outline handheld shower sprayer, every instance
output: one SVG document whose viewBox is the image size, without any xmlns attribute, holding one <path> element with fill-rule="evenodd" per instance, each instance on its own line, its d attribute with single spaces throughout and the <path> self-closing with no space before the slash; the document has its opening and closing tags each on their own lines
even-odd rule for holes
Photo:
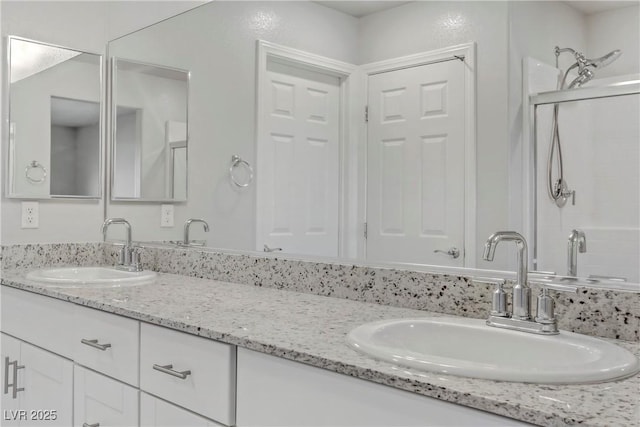
<svg viewBox="0 0 640 427">
<path fill-rule="evenodd" d="M 547 166 L 547 189 L 550 197 L 558 207 L 563 207 L 569 198 L 573 198 L 573 203 L 575 203 L 575 191 L 570 190 L 564 177 L 563 170 L 563 163 L 562 150 L 560 139 L 558 119 L 559 113 L 559 104 L 556 103 L 553 110 L 552 135 Z M 571 48 L 562 48 L 555 46 L 556 68 L 559 68 L 558 60 L 561 53 L 567 52 L 572 53 L 576 61 L 566 70 L 562 79 L 559 83 L 558 90 L 578 88 L 593 79 L 595 75 L 594 70 L 603 68 L 616 60 L 621 54 L 621 50 L 617 49 L 612 51 L 601 57 L 594 59 L 587 59 L 584 54 Z M 577 68 L 578 76 L 574 78 L 568 86 L 565 86 L 567 78 L 570 72 Z M 554 162 L 556 165 L 557 178 L 555 180 L 553 176 Z"/>
<path fill-rule="evenodd" d="M 565 89 L 565 83 L 568 75 L 573 69 L 578 68 L 578 75 L 568 86 L 569 89 L 579 87 L 592 79 L 595 75 L 590 68 L 597 69 L 603 68 L 615 61 L 621 54 L 621 50 L 617 49 L 608 53 L 601 57 L 594 59 L 589 59 L 585 57 L 585 55 L 571 48 L 560 48 L 556 46 L 555 49 L 556 63 L 556 67 L 558 67 L 558 59 L 561 53 L 568 52 L 572 53 L 574 55 L 576 62 L 567 69 L 559 88 L 560 90 Z"/>
</svg>

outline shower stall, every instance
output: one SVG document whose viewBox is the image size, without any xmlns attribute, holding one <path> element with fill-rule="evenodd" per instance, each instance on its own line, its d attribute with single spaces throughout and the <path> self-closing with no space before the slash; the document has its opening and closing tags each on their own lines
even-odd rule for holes
<svg viewBox="0 0 640 427">
<path fill-rule="evenodd" d="M 576 63 L 564 72 L 555 67 L 530 59 L 525 60 L 525 94 L 529 99 L 530 108 L 529 123 L 531 146 L 530 152 L 532 171 L 530 178 L 531 237 L 533 241 L 532 269 L 556 273 L 561 276 L 577 276 L 591 279 L 594 283 L 614 281 L 625 282 L 631 287 L 640 282 L 640 136 L 640 75 L 630 75 L 611 78 L 598 78 L 598 69 L 610 63 L 621 54 L 617 50 L 595 60 L 590 60 L 571 49 L 556 49 L 556 53 L 569 52 L 575 55 Z"/>
</svg>

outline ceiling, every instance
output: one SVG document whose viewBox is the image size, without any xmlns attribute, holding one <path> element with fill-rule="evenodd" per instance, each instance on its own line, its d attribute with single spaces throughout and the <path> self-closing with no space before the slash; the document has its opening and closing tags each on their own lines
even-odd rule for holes
<svg viewBox="0 0 640 427">
<path fill-rule="evenodd" d="M 608 10 L 618 9 L 623 7 L 636 6 L 640 5 L 640 0 L 630 1 L 616 1 L 612 0 L 596 1 L 583 1 L 571 0 L 565 2 L 572 7 L 588 15 L 601 12 Z"/>
<path fill-rule="evenodd" d="M 396 7 L 411 2 L 409 1 L 377 1 L 361 0 L 359 1 L 317 1 L 315 2 L 333 9 L 340 11 L 358 18 L 381 11 Z"/>
<path fill-rule="evenodd" d="M 330 0 L 328 1 L 317 1 L 315 2 L 358 18 L 371 14 L 396 7 L 412 1 L 373 1 L 365 0 L 343 1 Z M 619 1 L 613 0 L 602 0 L 598 1 L 590 0 L 585 1 L 571 0 L 564 1 L 573 8 L 585 14 L 592 14 L 608 10 L 616 9 L 640 4 L 640 0 Z M 549 1 L 559 1 L 557 0 L 546 0 Z M 418 0 L 421 1 L 430 1 L 428 0 Z"/>
</svg>

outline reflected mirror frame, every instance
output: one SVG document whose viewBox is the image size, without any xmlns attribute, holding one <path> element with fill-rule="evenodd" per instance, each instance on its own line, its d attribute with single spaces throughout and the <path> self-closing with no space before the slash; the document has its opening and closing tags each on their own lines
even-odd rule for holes
<svg viewBox="0 0 640 427">
<path fill-rule="evenodd" d="M 4 187 L 5 197 L 9 199 L 36 200 L 101 200 L 103 196 L 103 191 L 105 180 L 104 172 L 105 158 L 105 114 L 106 110 L 105 101 L 105 78 L 104 55 L 94 52 L 86 51 L 59 45 L 12 35 L 7 35 L 5 49 L 6 78 L 1 82 L 7 95 L 2 101 L 6 108 L 7 131 L 3 132 L 7 142 L 7 149 L 5 153 L 7 158 L 5 162 L 6 172 L 4 173 L 5 183 Z M 11 44 L 14 40 L 42 45 L 54 48 L 63 49 L 98 57 L 99 79 L 98 92 L 99 106 L 99 157 L 98 174 L 99 182 L 97 194 L 89 196 L 67 195 L 31 196 L 13 193 L 14 181 L 12 160 L 13 156 L 9 144 L 11 129 L 10 123 L 11 117 Z"/>
<path fill-rule="evenodd" d="M 188 201 L 189 187 L 189 146 L 190 134 L 189 113 L 190 85 L 191 71 L 180 68 L 156 64 L 124 58 L 112 56 L 107 52 L 110 64 L 109 69 L 110 76 L 109 83 L 109 102 L 110 106 L 109 113 L 109 134 L 110 148 L 109 187 L 110 201 L 115 202 L 167 203 L 184 203 Z M 117 67 L 119 61 L 123 63 L 127 63 L 164 69 L 186 74 L 187 91 L 186 102 L 186 142 L 187 150 L 185 155 L 186 159 L 186 170 L 187 172 L 185 190 L 186 197 L 184 199 L 166 198 L 119 197 L 114 195 L 113 191 L 115 178 L 115 163 L 117 119 L 116 113 L 117 105 L 117 98 L 115 90 L 117 86 Z"/>
</svg>

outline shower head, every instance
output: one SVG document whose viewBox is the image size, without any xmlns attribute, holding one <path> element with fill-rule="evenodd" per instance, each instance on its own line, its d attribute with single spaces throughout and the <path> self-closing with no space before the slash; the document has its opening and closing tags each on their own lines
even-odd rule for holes
<svg viewBox="0 0 640 427">
<path fill-rule="evenodd" d="M 579 87 L 594 78 L 594 72 L 589 68 L 598 69 L 603 68 L 616 60 L 621 54 L 621 50 L 617 49 L 601 57 L 594 59 L 588 59 L 581 53 L 571 48 L 560 48 L 556 46 L 555 48 L 556 62 L 556 67 L 558 67 L 558 58 L 561 53 L 565 52 L 569 52 L 574 55 L 576 62 L 567 69 L 560 85 L 560 89 L 564 89 L 564 84 L 569 73 L 573 69 L 578 68 L 578 76 L 568 86 L 569 89 Z"/>
<path fill-rule="evenodd" d="M 614 50 L 601 57 L 596 59 L 586 59 L 586 66 L 592 66 L 595 68 L 602 68 L 610 64 L 620 57 L 622 52 L 618 49 Z"/>
</svg>

